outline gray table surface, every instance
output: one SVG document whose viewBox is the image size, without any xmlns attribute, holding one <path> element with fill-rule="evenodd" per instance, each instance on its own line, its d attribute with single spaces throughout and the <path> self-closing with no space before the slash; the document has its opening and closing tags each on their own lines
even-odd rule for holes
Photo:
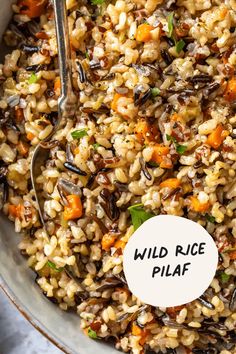
<svg viewBox="0 0 236 354">
<path fill-rule="evenodd" d="M 21 315 L 0 288 L 0 354 L 62 354 L 62 351 L 57 348 L 46 339 Z"/>
</svg>

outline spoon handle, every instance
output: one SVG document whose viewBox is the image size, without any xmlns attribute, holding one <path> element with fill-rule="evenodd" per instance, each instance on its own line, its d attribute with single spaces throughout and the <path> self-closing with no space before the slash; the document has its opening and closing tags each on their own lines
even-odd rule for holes
<svg viewBox="0 0 236 354">
<path fill-rule="evenodd" d="M 66 5 L 66 0 L 53 0 L 55 17 L 55 22 L 57 38 L 58 50 L 58 56 L 60 73 L 61 87 L 61 94 L 60 101 L 62 101 L 66 98 L 73 94 L 71 72 L 71 53 L 69 36 L 69 32 L 67 16 Z"/>
</svg>

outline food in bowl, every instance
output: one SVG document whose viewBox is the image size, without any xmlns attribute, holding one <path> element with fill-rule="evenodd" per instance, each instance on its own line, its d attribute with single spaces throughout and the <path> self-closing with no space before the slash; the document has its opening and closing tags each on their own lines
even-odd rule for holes
<svg viewBox="0 0 236 354">
<path fill-rule="evenodd" d="M 1 206 L 4 212 L 15 224 L 15 230 L 23 235 L 18 248 L 28 259 L 28 265 L 37 272 L 36 281 L 46 296 L 63 310 L 75 310 L 80 315 L 82 330 L 93 339 L 112 339 L 117 349 L 137 354 L 149 351 L 168 353 L 234 353 L 236 340 L 236 290 L 235 286 L 236 264 L 236 182 L 235 178 L 236 156 L 235 138 L 236 134 L 236 4 L 234 0 L 168 0 L 119 0 L 111 2 L 100 0 L 83 1 L 67 0 L 73 70 L 73 85 L 78 98 L 78 108 L 75 119 L 67 122 L 44 147 L 50 150 L 50 156 L 36 182 L 41 185 L 47 234 L 41 225 L 30 178 L 30 163 L 35 146 L 49 136 L 57 119 L 57 106 L 60 90 L 57 50 L 52 5 L 50 1 L 20 0 L 13 6 L 14 16 L 4 36 L 6 44 L 14 48 L 0 67 L 1 94 L 0 105 Z M 160 213 L 185 217 L 201 224 L 212 236 L 219 250 L 219 263 L 216 275 L 208 290 L 197 301 L 171 308 L 155 308 L 143 303 L 129 291 L 123 272 L 122 264 L 123 250 L 134 230 L 149 218 Z"/>
</svg>

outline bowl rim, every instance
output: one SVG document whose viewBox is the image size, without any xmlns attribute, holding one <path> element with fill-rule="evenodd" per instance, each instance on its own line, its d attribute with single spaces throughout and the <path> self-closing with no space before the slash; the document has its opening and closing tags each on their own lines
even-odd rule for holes
<svg viewBox="0 0 236 354">
<path fill-rule="evenodd" d="M 53 344 L 64 353 L 67 354 L 73 354 L 68 348 L 53 336 L 50 332 L 41 322 L 37 323 L 34 317 L 21 301 L 12 291 L 9 287 L 6 282 L 0 274 L 0 288 L 3 292 L 8 298 L 11 302 L 26 320 L 40 333 Z"/>
</svg>

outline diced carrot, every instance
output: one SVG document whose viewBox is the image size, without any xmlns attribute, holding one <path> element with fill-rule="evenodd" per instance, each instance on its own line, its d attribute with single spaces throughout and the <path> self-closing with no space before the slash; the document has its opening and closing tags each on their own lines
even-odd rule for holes
<svg viewBox="0 0 236 354">
<path fill-rule="evenodd" d="M 181 115 L 177 113 L 175 113 L 171 115 L 170 120 L 173 122 L 183 122 L 183 119 Z"/>
<path fill-rule="evenodd" d="M 18 6 L 20 6 L 20 13 L 23 14 L 27 15 L 29 18 L 33 18 L 40 17 L 43 13 L 46 7 L 48 0 L 21 0 L 19 1 L 18 2 Z"/>
<path fill-rule="evenodd" d="M 137 41 L 142 42 L 147 42 L 151 40 L 152 39 L 151 32 L 154 28 L 154 27 L 146 23 L 142 23 L 144 24 L 139 25 L 137 29 L 136 38 Z"/>
<path fill-rule="evenodd" d="M 121 239 L 120 239 L 116 241 L 114 245 L 115 248 L 118 249 L 119 249 L 119 248 L 123 250 L 125 248 L 126 244 L 126 242 Z"/>
<path fill-rule="evenodd" d="M 17 124 L 18 122 L 18 124 L 22 122 L 24 120 L 24 116 L 23 109 L 19 108 L 16 108 L 15 111 L 15 119 Z"/>
<path fill-rule="evenodd" d="M 153 149 L 152 158 L 151 160 L 159 164 L 161 168 L 164 168 L 169 169 L 173 167 L 171 159 L 167 156 L 169 153 L 169 147 L 159 144 L 156 144 Z"/>
<path fill-rule="evenodd" d="M 23 207 L 24 206 L 20 204 L 16 205 L 11 205 L 11 203 L 8 207 L 8 211 L 9 215 L 15 218 L 20 218 L 22 209 Z"/>
<path fill-rule="evenodd" d="M 83 212 L 81 200 L 79 196 L 77 195 L 68 195 L 67 198 L 68 204 L 70 205 L 66 206 L 65 206 L 63 215 L 65 220 L 71 220 L 80 218 L 82 216 L 82 212 Z"/>
<path fill-rule="evenodd" d="M 225 7 L 221 9 L 220 12 L 220 19 L 223 21 L 225 18 L 228 12 L 228 9 Z"/>
<path fill-rule="evenodd" d="M 140 336 L 141 337 L 139 341 L 140 346 L 145 344 L 146 337 L 148 336 L 149 332 L 148 330 L 140 328 L 134 321 L 132 324 L 132 330 L 131 328 L 132 335 L 136 336 Z"/>
<path fill-rule="evenodd" d="M 236 251 L 230 251 L 229 254 L 230 259 L 232 260 L 236 260 Z"/>
<path fill-rule="evenodd" d="M 75 151 L 73 151 L 76 156 L 77 153 L 78 155 L 80 151 L 78 146 L 73 150 Z"/>
<path fill-rule="evenodd" d="M 35 135 L 33 133 L 29 132 L 28 132 L 26 136 L 29 141 L 30 139 L 30 141 L 34 139 Z"/>
<path fill-rule="evenodd" d="M 233 78 L 229 80 L 225 91 L 224 93 L 224 97 L 227 101 L 231 102 L 235 100 L 236 100 L 236 76 L 233 77 Z"/>
<path fill-rule="evenodd" d="M 142 330 L 134 321 L 132 324 L 132 335 L 139 336 L 141 335 L 142 331 Z"/>
<path fill-rule="evenodd" d="M 155 141 L 159 138 L 159 133 L 157 127 L 151 124 L 150 124 L 145 120 L 140 120 L 137 124 L 135 130 L 135 134 L 137 138 L 137 139 L 141 144 L 150 142 Z"/>
<path fill-rule="evenodd" d="M 167 179 L 160 184 L 161 189 L 162 188 L 166 188 L 166 187 L 175 189 L 175 188 L 179 187 L 181 183 L 179 179 L 175 178 L 170 178 L 168 179 Z"/>
<path fill-rule="evenodd" d="M 111 106 L 112 110 L 117 111 L 118 105 L 118 101 L 121 97 L 125 97 L 126 96 L 118 93 L 115 93 L 115 94 L 111 103 Z"/>
<path fill-rule="evenodd" d="M 102 249 L 106 251 L 109 251 L 110 249 L 115 243 L 117 236 L 115 234 L 107 233 L 108 234 L 104 234 L 102 238 L 101 245 L 102 243 Z"/>
<path fill-rule="evenodd" d="M 60 93 L 61 88 L 61 84 L 60 77 L 56 77 L 55 81 L 54 82 L 54 92 L 59 95 Z"/>
<path fill-rule="evenodd" d="M 26 156 L 28 153 L 29 149 L 29 145 L 25 142 L 21 140 L 20 140 L 17 146 L 17 149 L 19 153 L 23 156 Z"/>
<path fill-rule="evenodd" d="M 225 138 L 229 135 L 229 133 L 226 129 L 225 131 L 224 128 L 222 124 L 221 124 L 216 127 L 216 129 L 212 132 L 211 132 L 207 139 L 207 144 L 211 146 L 212 148 L 217 149 L 218 149 L 223 142 Z"/>
<path fill-rule="evenodd" d="M 209 202 L 203 203 L 201 203 L 197 197 L 193 196 L 191 196 L 190 199 L 190 207 L 193 211 L 203 213 L 201 212 L 206 212 L 209 208 L 210 207 L 210 203 Z"/>
</svg>

